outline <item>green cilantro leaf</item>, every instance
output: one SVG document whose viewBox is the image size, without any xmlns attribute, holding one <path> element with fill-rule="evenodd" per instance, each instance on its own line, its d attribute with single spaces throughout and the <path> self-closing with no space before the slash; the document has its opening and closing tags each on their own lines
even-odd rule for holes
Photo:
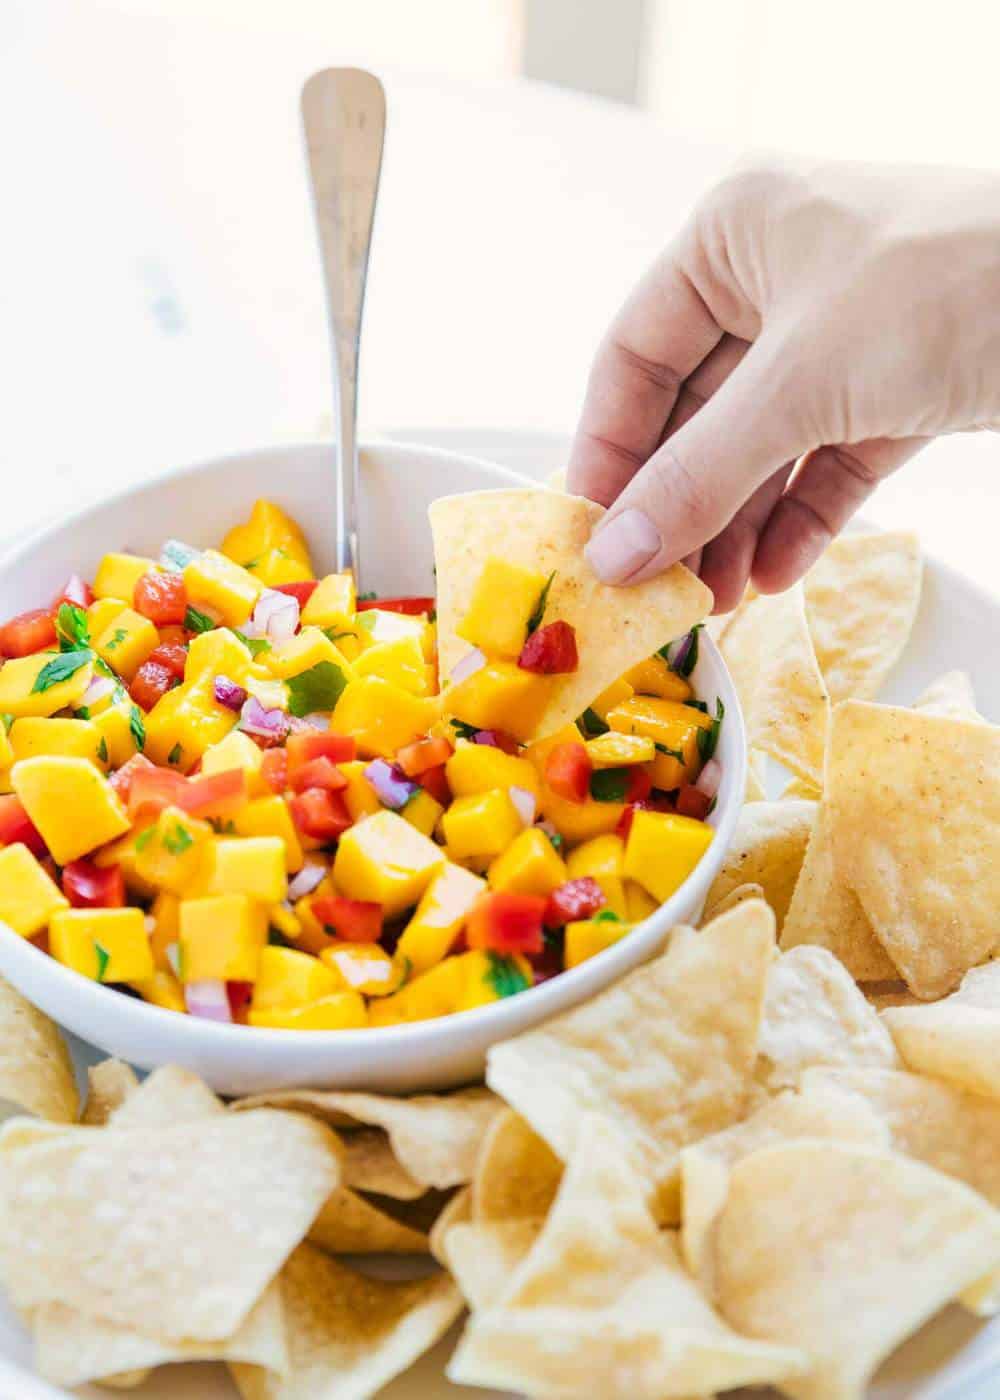
<svg viewBox="0 0 1000 1400">
<path fill-rule="evenodd" d="M 486 954 L 490 964 L 485 976 L 489 985 L 499 998 L 505 998 L 524 991 L 530 986 L 530 982 L 514 960 L 490 951 Z"/>
<path fill-rule="evenodd" d="M 620 803 L 625 801 L 629 778 L 627 770 L 623 768 L 610 768 L 592 771 L 590 781 L 590 794 L 593 799 L 599 801 Z"/>
<path fill-rule="evenodd" d="M 613 911 L 609 909 L 601 909 L 592 916 L 592 921 L 599 923 L 620 923 L 621 921 L 618 915 Z"/>
<path fill-rule="evenodd" d="M 134 850 L 137 852 L 143 852 L 153 839 L 156 833 L 156 826 L 151 826 L 140 833 L 134 842 Z"/>
<path fill-rule="evenodd" d="M 235 634 L 250 652 L 252 657 L 255 658 L 262 653 L 267 652 L 271 650 L 271 644 L 267 639 L 261 638 L 251 638 L 247 636 L 242 632 L 236 630 Z"/>
<path fill-rule="evenodd" d="M 194 839 L 188 830 L 177 821 L 171 830 L 166 833 L 163 838 L 163 844 L 170 855 L 180 856 L 193 845 Z"/>
<path fill-rule="evenodd" d="M 691 675 L 697 664 L 699 653 L 699 635 L 703 625 L 700 623 L 691 629 L 690 636 L 691 640 L 689 646 L 685 648 L 680 664 L 670 662 L 671 667 L 677 675 L 687 678 Z M 682 641 L 678 650 L 684 647 L 684 641 Z"/>
<path fill-rule="evenodd" d="M 170 751 L 167 758 L 168 764 L 172 766 L 178 765 L 181 760 L 183 751 L 180 743 L 176 743 Z"/>
<path fill-rule="evenodd" d="M 125 641 L 128 634 L 125 628 L 117 628 L 114 632 L 109 640 L 104 645 L 106 651 L 111 652 L 115 650 Z"/>
<path fill-rule="evenodd" d="M 93 660 L 93 653 L 88 649 L 66 651 L 55 656 L 42 667 L 35 679 L 31 692 L 32 694 L 44 692 L 52 687 L 69 679 Z"/>
<path fill-rule="evenodd" d="M 64 603 L 58 609 L 56 619 L 56 628 L 60 643 L 60 650 L 69 651 L 89 646 L 90 640 L 88 621 L 86 610 L 74 604 Z"/>
<path fill-rule="evenodd" d="M 184 626 L 186 630 L 200 634 L 214 629 L 217 624 L 210 616 L 189 605 L 186 611 L 184 622 Z"/>
<path fill-rule="evenodd" d="M 222 835 L 238 835 L 235 823 L 232 819 L 224 821 L 220 818 L 210 818 L 209 821 L 215 832 Z"/>
<path fill-rule="evenodd" d="M 684 765 L 686 761 L 683 751 L 679 749 L 674 749 L 664 744 L 654 741 L 654 746 L 656 751 L 672 758 Z"/>
<path fill-rule="evenodd" d="M 706 714 L 708 713 L 708 705 L 700 699 L 690 698 L 682 702 L 684 705 Z"/>
<path fill-rule="evenodd" d="M 9 733 L 15 720 L 15 716 L 8 713 L 3 713 L 0 717 L 0 721 L 2 721 L 5 730 Z"/>
<path fill-rule="evenodd" d="M 455 731 L 457 738 L 471 739 L 478 731 L 477 727 L 460 720 L 453 718 L 448 721 Z"/>
<path fill-rule="evenodd" d="M 74 711 L 76 719 L 89 720 L 91 717 L 91 710 L 89 706 L 81 706 Z"/>
<path fill-rule="evenodd" d="M 376 592 L 369 590 L 361 593 L 357 595 L 357 601 L 374 601 L 378 598 Z"/>
<path fill-rule="evenodd" d="M 609 725 L 591 708 L 587 708 L 579 718 L 578 725 L 586 737 L 595 737 L 609 732 Z"/>
<path fill-rule="evenodd" d="M 100 944 L 95 941 L 94 948 L 97 959 L 97 981 L 103 982 L 106 970 L 110 960 L 110 953 Z"/>
<path fill-rule="evenodd" d="M 558 832 L 548 832 L 549 839 L 553 847 L 556 851 L 560 851 L 565 843 L 564 837 Z"/>
<path fill-rule="evenodd" d="M 339 666 L 329 661 L 322 661 L 296 676 L 287 679 L 289 694 L 289 711 L 293 716 L 300 717 L 316 712 L 328 712 L 333 710 L 347 683 L 347 678 Z"/>
<path fill-rule="evenodd" d="M 132 737 L 138 751 L 141 752 L 145 749 L 146 737 L 145 725 L 142 712 L 137 705 L 133 704 L 130 713 L 129 726 Z"/>
<path fill-rule="evenodd" d="M 109 760 L 109 756 L 106 738 L 102 735 L 98 749 L 98 758 L 102 763 L 107 764 Z"/>
<path fill-rule="evenodd" d="M 527 635 L 531 635 L 542 623 L 551 587 L 557 572 L 553 570 L 549 575 L 542 589 L 534 609 L 528 620 L 527 627 Z"/>
<path fill-rule="evenodd" d="M 710 728 L 698 730 L 697 739 L 699 754 L 703 762 L 706 762 L 714 756 L 717 746 L 721 726 L 725 713 L 725 709 L 720 697 L 716 700 L 716 712 Z"/>
</svg>

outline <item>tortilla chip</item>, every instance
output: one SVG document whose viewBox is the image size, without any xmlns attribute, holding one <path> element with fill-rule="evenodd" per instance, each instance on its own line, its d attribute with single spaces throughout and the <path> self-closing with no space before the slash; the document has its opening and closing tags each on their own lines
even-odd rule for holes
<svg viewBox="0 0 1000 1400">
<path fill-rule="evenodd" d="M 295 1115 L 263 1110 L 241 1116 L 224 1115 L 149 1129 L 65 1127 L 43 1140 L 20 1142 L 16 1124 L 0 1133 L 5 1228 L 0 1239 L 0 1273 L 13 1304 L 25 1308 L 56 1301 L 142 1332 L 154 1317 L 164 1338 L 204 1342 L 232 1336 L 339 1182 L 339 1160 L 336 1147 L 325 1127 Z M 124 1114 L 141 1096 L 137 1092 L 118 1112 Z"/>
<path fill-rule="evenodd" d="M 565 492 L 567 488 L 567 470 L 564 468 L 559 468 L 548 474 L 543 480 L 543 484 L 551 490 L 559 492 Z"/>
<path fill-rule="evenodd" d="M 982 718 L 977 708 L 976 699 L 971 679 L 965 671 L 953 670 L 943 674 L 928 686 L 914 702 L 913 708 L 927 714 L 935 714 L 942 717 L 979 722 Z"/>
<path fill-rule="evenodd" d="M 833 712 L 827 782 L 831 837 L 836 870 L 856 894 L 879 939 L 912 992 L 924 999 L 938 998 L 956 987 L 966 971 L 1000 950 L 1000 728 L 934 716 L 896 707 L 846 702 Z"/>
<path fill-rule="evenodd" d="M 548 1396 L 628 1396 L 632 1400 L 655 1400 L 783 1379 L 800 1367 L 802 1359 L 794 1349 L 756 1345 L 730 1331 L 705 1301 L 681 1264 L 671 1237 L 658 1228 L 644 1201 L 644 1187 L 630 1164 L 627 1144 L 605 1120 L 587 1115 L 581 1122 L 577 1143 L 553 1208 L 531 1251 L 513 1273 L 495 1305 L 473 1314 L 447 1372 L 454 1381 Z"/>
<path fill-rule="evenodd" d="M 773 956 L 773 914 L 762 902 L 752 901 L 740 905 L 698 932 L 682 926 L 673 930 L 666 952 L 586 1003 L 489 1051 L 487 1082 L 522 1115 L 564 1163 L 573 1154 L 582 1114 L 594 1112 L 621 1130 L 658 1215 L 671 1219 L 676 1211 L 678 1153 L 683 1145 L 736 1121 L 746 1105 L 755 1056 L 767 970 Z"/>
<path fill-rule="evenodd" d="M 825 948 L 841 961 L 856 981 L 891 981 L 899 978 L 895 965 L 876 937 L 858 899 L 839 876 L 834 863 L 828 809 L 821 804 L 781 933 L 780 945 L 784 952 L 801 945 L 813 945 Z"/>
<path fill-rule="evenodd" d="M 904 983 L 898 980 L 891 982 L 881 982 L 869 983 L 862 988 L 865 998 L 877 1011 L 896 1006 L 921 1006 L 926 1004 L 909 992 Z"/>
<path fill-rule="evenodd" d="M 439 670 L 444 681 L 470 648 L 455 631 L 466 612 L 485 560 L 491 555 L 547 575 L 554 572 L 545 619 L 567 621 L 575 630 L 580 663 L 574 673 L 554 677 L 550 699 L 532 737 L 541 738 L 576 720 L 594 699 L 631 668 L 692 628 L 711 612 L 712 592 L 680 563 L 650 580 L 623 589 L 600 583 L 582 552 L 593 530 L 605 512 L 601 507 L 582 498 L 544 491 L 503 489 L 446 497 L 433 502 L 429 510 L 436 565 Z"/>
<path fill-rule="evenodd" d="M 344 1149 L 343 1168 L 345 1185 L 354 1189 L 387 1196 L 399 1200 L 415 1200 L 425 1194 L 426 1186 L 414 1178 L 398 1161 L 386 1133 L 379 1129 L 363 1128 L 338 1133 Z"/>
<path fill-rule="evenodd" d="M 808 629 L 801 583 L 786 592 L 770 596 L 758 596 L 743 604 L 722 637 L 720 648 L 740 698 L 749 744 L 767 752 L 798 776 L 817 786 L 821 785 L 829 709 L 829 701 Z"/>
<path fill-rule="evenodd" d="M 193 1072 L 174 1065 L 169 1065 L 156 1070 L 112 1112 L 107 1125 L 114 1129 L 140 1130 L 217 1117 L 226 1112 L 223 1103 L 205 1083 Z"/>
<path fill-rule="evenodd" d="M 915 622 L 920 599 L 922 563 L 917 536 L 905 532 L 847 533 L 834 540 L 804 579 L 806 614 L 819 665 L 832 703 L 852 698 L 874 699 L 904 649 Z"/>
<path fill-rule="evenodd" d="M 1000 1098 L 1000 959 L 968 972 L 959 989 L 949 997 L 931 1005 L 889 1008 L 882 1012 L 882 1020 L 891 1033 L 901 1058 L 909 1069 L 938 1077 L 972 1092 Z"/>
<path fill-rule="evenodd" d="M 362 1195 L 342 1186 L 326 1201 L 309 1230 L 308 1239 L 331 1254 L 387 1253 L 392 1254 L 426 1254 L 429 1249 L 427 1234 L 399 1220 Z"/>
<path fill-rule="evenodd" d="M 457 1318 L 463 1306 L 458 1288 L 444 1274 L 409 1282 L 392 1282 L 372 1278 L 350 1269 L 307 1245 L 300 1245 L 281 1272 L 280 1285 L 285 1314 L 290 1368 L 284 1380 L 253 1366 L 236 1364 L 229 1367 L 243 1400 L 337 1400 L 374 1395 L 433 1346 Z"/>
<path fill-rule="evenodd" d="M 447 1234 L 454 1225 L 461 1223 L 468 1223 L 472 1218 L 471 1187 L 464 1187 L 456 1191 L 440 1213 L 429 1232 L 428 1241 L 430 1252 L 436 1261 L 444 1267 L 448 1267 L 444 1246 Z"/>
<path fill-rule="evenodd" d="M 800 1348 L 810 1357 L 810 1372 L 782 1385 L 795 1400 L 862 1400 L 870 1377 L 884 1357 L 950 1299 L 1000 1261 L 1000 1214 L 968 1187 L 904 1156 L 831 1141 L 794 1141 L 763 1150 L 740 1161 L 732 1170 L 728 1197 L 714 1233 L 720 1310 L 732 1326 L 749 1336 Z"/>
<path fill-rule="evenodd" d="M 815 802 L 820 800 L 823 791 L 812 783 L 794 776 L 781 791 L 781 799 L 785 801 L 795 799 Z"/>
<path fill-rule="evenodd" d="M 520 1217 L 507 1220 L 470 1221 L 454 1223 L 443 1237 L 443 1262 L 453 1276 L 470 1308 L 476 1310 L 490 1307 L 500 1300 L 515 1270 L 529 1254 L 544 1226 L 544 1217 Z"/>
<path fill-rule="evenodd" d="M 121 1106 L 130 1095 L 138 1089 L 139 1081 L 131 1067 L 124 1062 L 116 1059 L 108 1059 L 88 1068 L 88 1091 L 85 1108 L 81 1120 L 84 1125 L 97 1127 L 105 1125 L 113 1112 Z"/>
<path fill-rule="evenodd" d="M 745 802 L 749 803 L 767 800 L 767 779 L 769 763 L 768 756 L 760 750 L 751 748 L 747 752 L 747 778 L 745 798 Z"/>
<path fill-rule="evenodd" d="M 900 1063 L 889 1034 L 842 964 L 823 948 L 802 946 L 780 955 L 769 970 L 755 1079 L 770 1092 L 797 1085 L 803 1072 L 814 1065 L 896 1068 Z"/>
<path fill-rule="evenodd" d="M 706 900 L 701 922 L 705 924 L 747 900 L 764 900 L 764 889 L 758 884 L 749 883 L 738 885 L 721 898 L 711 904 Z"/>
<path fill-rule="evenodd" d="M 77 1119 L 79 1100 L 69 1053 L 58 1027 L 4 979 L 0 977 L 0 1106 L 13 1106 L 52 1122 L 71 1123 Z"/>
<path fill-rule="evenodd" d="M 761 886 L 766 901 L 774 912 L 779 936 L 790 903 L 816 816 L 817 808 L 815 802 L 783 801 L 749 803 L 740 813 L 732 842 L 724 863 L 706 896 L 706 907 L 713 907 L 739 886 L 751 883 Z"/>
<path fill-rule="evenodd" d="M 236 1101 L 232 1108 L 240 1110 L 265 1106 L 294 1109 L 319 1118 L 336 1128 L 366 1125 L 382 1128 L 388 1135 L 393 1152 L 404 1170 L 422 1186 L 443 1190 L 471 1181 L 480 1144 L 492 1119 L 504 1106 L 485 1088 L 470 1088 L 443 1095 L 422 1095 L 400 1098 L 366 1093 L 304 1090 L 281 1091 Z"/>
<path fill-rule="evenodd" d="M 483 1141 L 472 1186 L 472 1218 L 478 1222 L 544 1218 L 555 1198 L 563 1172 L 562 1162 L 519 1114 L 508 1109 L 496 1117 Z"/>
</svg>

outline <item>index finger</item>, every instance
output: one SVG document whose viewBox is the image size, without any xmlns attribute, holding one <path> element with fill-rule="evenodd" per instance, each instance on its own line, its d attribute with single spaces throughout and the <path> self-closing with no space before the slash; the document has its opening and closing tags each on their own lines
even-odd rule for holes
<svg viewBox="0 0 1000 1400">
<path fill-rule="evenodd" d="M 608 507 L 655 451 L 682 384 L 722 338 L 723 331 L 679 261 L 676 250 L 668 249 L 640 281 L 609 327 L 592 366 L 584 402 L 570 455 L 567 489 Z"/>
</svg>

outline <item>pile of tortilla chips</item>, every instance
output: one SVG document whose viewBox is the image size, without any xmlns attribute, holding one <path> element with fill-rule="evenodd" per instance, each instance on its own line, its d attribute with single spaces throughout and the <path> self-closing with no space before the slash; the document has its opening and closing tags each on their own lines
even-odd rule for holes
<svg viewBox="0 0 1000 1400">
<path fill-rule="evenodd" d="M 888 1354 L 951 1302 L 982 1319 L 1000 1310 L 1000 731 L 978 715 L 968 678 L 949 672 L 906 709 L 871 701 L 912 627 L 920 590 L 920 561 L 910 538 L 885 534 L 838 541 L 800 590 L 779 600 L 751 597 L 717 628 L 747 711 L 756 777 L 727 859 L 708 895 L 702 929 L 675 927 L 658 956 L 585 1004 L 490 1050 L 485 1086 L 405 1099 L 306 1088 L 224 1104 L 192 1074 L 166 1067 L 143 1081 L 114 1060 L 94 1068 L 82 1112 L 60 1033 L 14 991 L 0 982 L 0 1097 L 28 1112 L 0 1129 L 0 1283 L 34 1334 L 38 1370 L 59 1384 L 138 1385 L 153 1367 L 186 1360 L 224 1361 L 245 1400 L 360 1400 L 409 1367 L 469 1311 L 446 1372 L 454 1381 L 553 1399 L 699 1400 L 741 1386 L 771 1385 L 797 1400 L 860 1400 Z M 363 1256 L 423 1256 L 417 1277 L 391 1282 Z M 777 758 L 795 775 L 781 800 L 764 797 L 765 764 Z"/>
</svg>

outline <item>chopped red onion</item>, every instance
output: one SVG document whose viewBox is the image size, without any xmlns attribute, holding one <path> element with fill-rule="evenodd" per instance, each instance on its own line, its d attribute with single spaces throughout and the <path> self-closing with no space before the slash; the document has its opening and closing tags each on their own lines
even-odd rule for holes
<svg viewBox="0 0 1000 1400">
<path fill-rule="evenodd" d="M 289 901 L 293 902 L 313 892 L 326 875 L 327 869 L 325 865 L 313 863 L 304 865 L 301 869 L 288 884 L 287 895 Z"/>
<path fill-rule="evenodd" d="M 289 731 L 289 718 L 281 709 L 266 710 L 255 696 L 250 696 L 243 706 L 239 726 L 245 732 L 269 739 L 280 739 L 285 737 Z"/>
<path fill-rule="evenodd" d="M 88 605 L 88 586 L 79 574 L 73 573 L 67 582 L 63 591 L 63 597 L 73 604 L 86 609 Z"/>
<path fill-rule="evenodd" d="M 252 621 L 272 642 L 280 642 L 290 639 L 295 633 L 299 625 L 300 613 L 298 601 L 294 597 L 272 590 L 265 590 L 258 600 L 254 609 Z"/>
<path fill-rule="evenodd" d="M 218 1022 L 231 1023 L 232 1015 L 225 982 L 218 979 L 207 979 L 187 983 L 184 988 L 185 1003 L 188 1011 L 191 1015 Z"/>
<path fill-rule="evenodd" d="M 500 748 L 500 744 L 495 730 L 477 730 L 471 737 L 471 742 L 481 745 Z"/>
<path fill-rule="evenodd" d="M 322 731 L 327 731 L 330 727 L 330 716 L 321 712 L 313 712 L 303 717 L 303 723 L 311 729 Z"/>
<path fill-rule="evenodd" d="M 110 677 L 101 675 L 95 677 L 88 686 L 80 700 L 80 705 L 87 707 L 92 707 L 116 689 L 116 682 Z"/>
<path fill-rule="evenodd" d="M 517 786 L 511 786 L 509 790 L 509 797 L 525 826 L 531 826 L 535 818 L 537 805 L 535 795 L 527 789 Z"/>
<path fill-rule="evenodd" d="M 709 798 L 714 798 L 718 792 L 722 776 L 722 767 L 717 758 L 711 758 L 705 764 L 696 782 L 695 786 Z"/>
<path fill-rule="evenodd" d="M 218 704 L 232 711 L 237 712 L 241 711 L 248 698 L 247 691 L 227 677 L 220 675 L 214 679 L 214 697 Z"/>
<path fill-rule="evenodd" d="M 486 655 L 477 647 L 461 658 L 451 672 L 450 677 L 451 684 L 459 684 L 483 668 L 486 664 Z"/>
<path fill-rule="evenodd" d="M 376 759 L 366 767 L 364 775 L 384 806 L 396 810 L 404 806 L 417 791 L 418 785 L 407 778 L 399 767 L 382 759 Z"/>
</svg>

